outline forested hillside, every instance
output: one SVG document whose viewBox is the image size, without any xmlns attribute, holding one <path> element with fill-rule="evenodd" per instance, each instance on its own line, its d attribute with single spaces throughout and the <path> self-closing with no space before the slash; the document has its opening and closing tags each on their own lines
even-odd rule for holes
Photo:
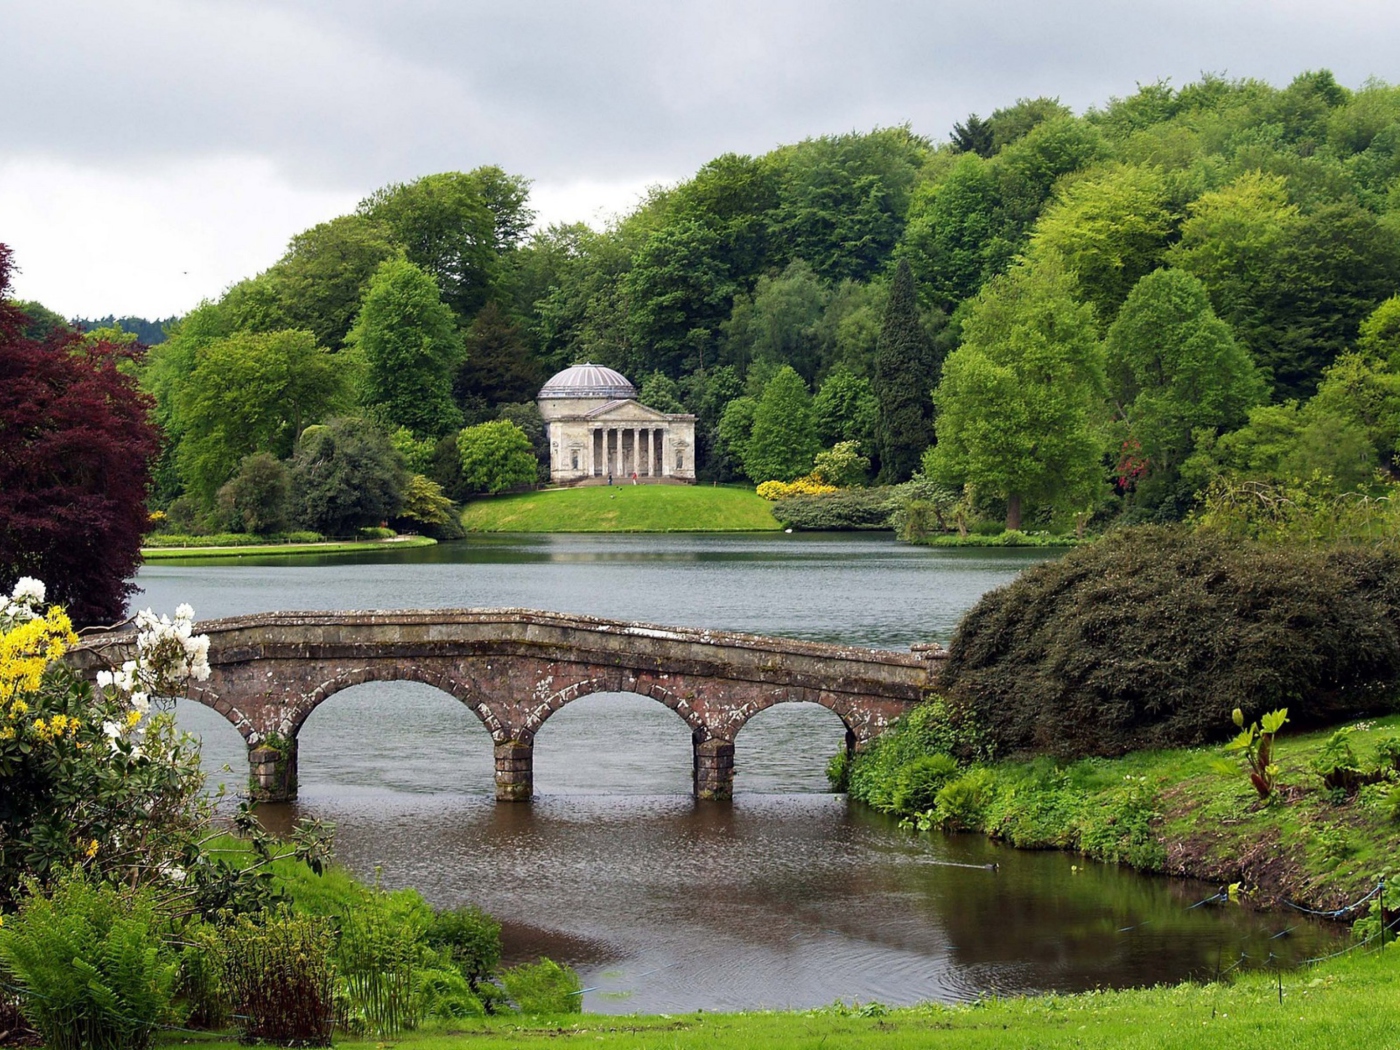
<svg viewBox="0 0 1400 1050">
<path fill-rule="evenodd" d="M 410 470 L 464 497 L 456 435 L 480 422 L 511 418 L 542 453 L 530 399 L 552 371 L 584 359 L 618 368 L 641 386 L 647 403 L 696 413 L 704 479 L 789 480 L 810 470 L 815 452 L 854 440 L 881 482 L 902 482 L 919 470 L 984 516 L 1040 522 L 1181 517 L 1198 493 L 1225 476 L 1350 490 L 1384 485 L 1400 439 L 1400 91 L 1380 81 L 1344 88 L 1327 72 L 1308 72 L 1284 88 L 1211 76 L 1179 89 L 1156 83 L 1077 116 L 1053 99 L 1019 100 L 933 139 L 905 126 L 814 138 L 758 156 L 721 155 L 675 187 L 659 187 L 603 232 L 579 224 L 534 230 L 527 178 L 492 168 L 433 175 L 371 193 L 354 212 L 295 235 L 283 259 L 185 316 L 149 355 L 145 376 L 168 439 L 156 504 L 187 496 L 196 514 L 214 513 L 220 491 L 255 452 L 288 461 L 307 425 L 352 415 L 387 433 Z"/>
</svg>

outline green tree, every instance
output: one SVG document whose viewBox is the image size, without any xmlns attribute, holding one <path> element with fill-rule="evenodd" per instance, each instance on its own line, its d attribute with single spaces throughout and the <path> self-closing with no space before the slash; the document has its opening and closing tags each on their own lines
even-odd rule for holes
<svg viewBox="0 0 1400 1050">
<path fill-rule="evenodd" d="M 458 434 L 457 443 L 461 465 L 463 482 L 471 492 L 497 493 L 536 482 L 538 469 L 537 460 L 529 438 L 519 426 L 507 420 L 498 420 L 465 428 Z"/>
<path fill-rule="evenodd" d="M 993 279 L 977 298 L 964 324 L 962 345 L 947 358 L 936 394 L 938 442 L 924 460 L 929 473 L 944 484 L 970 485 L 987 494 L 1007 500 L 1006 527 L 1020 529 L 1023 499 L 1055 509 L 1081 509 L 1102 485 L 1104 357 L 1091 307 L 1077 299 L 1075 281 L 1057 256 L 1015 266 L 1007 275 Z"/>
<path fill-rule="evenodd" d="M 310 330 L 320 344 L 333 350 L 341 350 L 372 278 L 380 265 L 397 254 L 385 227 L 362 215 L 352 214 L 321 223 L 293 237 L 283 258 L 268 273 L 290 327 Z"/>
<path fill-rule="evenodd" d="M 408 260 L 432 276 L 445 301 L 463 324 L 490 298 L 501 277 L 496 248 L 498 242 L 497 219 L 483 194 L 482 181 L 470 174 L 451 172 L 425 176 L 410 183 L 385 186 L 360 203 L 357 213 L 387 229 L 394 244 L 405 250 Z"/>
<path fill-rule="evenodd" d="M 872 388 L 878 407 L 875 437 L 879 455 L 880 479 L 888 484 L 906 481 L 918 467 L 920 456 L 933 439 L 931 392 L 939 378 L 931 344 L 920 322 L 912 273 L 908 261 L 902 258 L 896 269 L 877 347 Z"/>
<path fill-rule="evenodd" d="M 1111 165 L 1066 182 L 1055 203 L 1042 214 L 1031 237 L 1033 252 L 1058 252 L 1077 279 L 1081 296 L 1094 305 L 1101 326 L 1107 328 L 1136 282 L 1161 264 L 1171 226 L 1165 182 L 1158 171 L 1141 166 Z"/>
<path fill-rule="evenodd" d="M 743 464 L 746 475 L 756 483 L 772 480 L 789 481 L 810 471 L 815 454 L 820 448 L 811 411 L 810 397 L 805 382 L 791 366 L 783 366 L 767 384 L 754 410 L 752 430 L 743 448 Z"/>
<path fill-rule="evenodd" d="M 1111 399 L 1137 454 L 1147 459 L 1148 470 L 1138 489 L 1160 494 L 1174 483 L 1180 465 L 1193 449 L 1193 434 L 1205 427 L 1218 434 L 1242 424 L 1249 409 L 1266 399 L 1267 387 L 1246 350 L 1235 341 L 1227 325 L 1214 314 L 1202 282 L 1184 271 L 1162 269 L 1144 276 L 1131 291 L 1108 334 L 1105 343 Z"/>
<path fill-rule="evenodd" d="M 716 445 L 727 461 L 742 471 L 752 435 L 759 399 L 746 395 L 733 398 L 727 402 L 716 426 Z"/>
<path fill-rule="evenodd" d="M 513 423 L 526 435 L 530 442 L 538 464 L 538 481 L 548 482 L 550 478 L 550 449 L 547 428 L 536 403 L 532 400 L 500 406 L 496 418 Z"/>
<path fill-rule="evenodd" d="M 241 462 L 237 473 L 219 489 L 216 502 L 219 514 L 229 529 L 263 535 L 283 531 L 289 521 L 291 482 L 288 466 L 270 453 L 261 452 L 245 457 Z"/>
<path fill-rule="evenodd" d="M 870 465 L 870 460 L 860 454 L 858 444 L 853 441 L 839 441 L 832 448 L 816 453 L 812 473 L 826 484 L 844 488 L 864 485 Z"/>
<path fill-rule="evenodd" d="M 656 370 L 643 381 L 637 398 L 641 404 L 659 411 L 669 413 L 685 413 L 685 408 L 680 399 L 680 389 L 676 382 L 662 372 Z"/>
<path fill-rule="evenodd" d="M 989 277 L 1006 269 L 1019 241 L 1018 230 L 1008 221 L 1001 204 L 1001 180 L 997 166 L 972 153 L 960 158 L 940 182 L 922 188 L 915 194 L 900 250 L 901 256 L 909 260 L 919 287 L 932 305 L 948 311 L 975 293 Z"/>
<path fill-rule="evenodd" d="M 819 442 L 828 447 L 841 442 L 855 442 L 861 451 L 868 453 L 873 451 L 879 407 L 868 380 L 844 367 L 837 367 L 825 378 L 813 400 L 813 413 Z"/>
<path fill-rule="evenodd" d="M 294 501 L 300 525 L 332 536 L 351 535 L 356 528 L 378 525 L 399 513 L 409 476 L 388 437 L 378 428 L 364 419 L 340 417 L 306 429 L 299 440 L 290 468 Z"/>
<path fill-rule="evenodd" d="M 461 416 L 452 399 L 452 375 L 463 353 L 451 310 L 442 302 L 432 276 L 406 259 L 398 258 L 379 264 L 348 340 L 350 347 L 363 356 L 365 370 L 362 399 L 366 406 L 378 406 L 393 426 L 405 426 L 420 438 L 440 436 L 460 424 Z"/>
<path fill-rule="evenodd" d="M 620 284 L 631 308 L 626 322 L 629 339 L 643 356 L 632 355 L 621 364 L 636 371 L 658 368 L 673 375 L 705 365 L 704 354 L 729 312 L 736 287 L 723 254 L 722 241 L 715 231 L 693 219 L 665 226 L 651 234 L 634 255 L 631 268 Z"/>
<path fill-rule="evenodd" d="M 1400 373 L 1400 294 L 1383 301 L 1361 324 L 1357 344 L 1359 350 L 1379 362 L 1385 363 L 1391 371 Z"/>
<path fill-rule="evenodd" d="M 288 456 L 304 427 L 342 408 L 348 401 L 349 387 L 343 362 L 319 348 L 309 331 L 278 331 L 267 333 L 237 333 L 198 347 L 194 353 L 194 366 L 186 381 L 175 390 L 176 431 L 181 434 L 178 465 L 188 492 L 206 509 L 212 507 L 216 491 L 232 476 L 245 456 L 266 450 L 279 459 Z"/>
<path fill-rule="evenodd" d="M 477 422 L 492 418 L 501 404 L 520 403 L 534 398 L 546 378 L 538 362 L 529 351 L 519 325 L 495 302 L 488 302 L 472 321 L 465 334 L 465 358 L 457 369 L 453 386 L 454 395 L 466 418 Z"/>
<path fill-rule="evenodd" d="M 755 360 L 792 365 L 808 382 L 815 376 L 820 364 L 820 340 L 818 327 L 830 297 L 824 284 L 804 261 L 796 259 L 777 277 L 763 276 L 759 278 L 751 301 L 738 300 L 726 326 L 725 360 L 745 369 Z"/>
</svg>

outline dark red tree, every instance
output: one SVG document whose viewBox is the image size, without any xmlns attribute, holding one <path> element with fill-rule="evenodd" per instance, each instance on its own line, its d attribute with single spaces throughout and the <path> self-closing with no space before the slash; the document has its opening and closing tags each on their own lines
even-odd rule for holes
<svg viewBox="0 0 1400 1050">
<path fill-rule="evenodd" d="M 11 251 L 0 243 L 0 586 L 7 588 L 21 574 L 36 577 L 47 583 L 49 600 L 65 604 L 76 624 L 111 622 L 121 619 L 140 557 L 140 543 L 147 526 L 146 498 L 151 465 L 160 448 L 159 432 L 149 417 L 153 402 L 140 391 L 131 369 L 120 367 L 139 358 L 140 349 L 100 341 L 88 342 L 77 332 L 57 332 L 41 342 L 24 336 L 25 315 L 6 299 L 12 267 Z"/>
</svg>

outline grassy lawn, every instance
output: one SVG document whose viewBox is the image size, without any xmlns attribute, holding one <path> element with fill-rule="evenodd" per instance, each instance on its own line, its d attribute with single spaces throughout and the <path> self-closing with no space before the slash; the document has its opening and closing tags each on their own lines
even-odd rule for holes
<svg viewBox="0 0 1400 1050">
<path fill-rule="evenodd" d="M 430 537 L 414 536 L 383 540 L 300 543 L 253 544 L 233 546 L 206 546 L 142 548 L 142 557 L 147 561 L 218 557 L 242 557 L 276 555 L 323 555 L 430 546 L 437 542 Z"/>
<path fill-rule="evenodd" d="M 405 1047 L 421 1050 L 494 1050 L 500 1048 L 576 1046 L 692 1050 L 858 1048 L 1056 1048 L 1060 1047 L 1279 1050 L 1310 1048 L 1371 1050 L 1393 1046 L 1400 1023 L 1400 948 L 1389 947 L 1382 953 L 1364 949 L 1316 967 L 1282 973 L 1277 973 L 1249 972 L 1236 980 L 1204 985 L 1186 984 L 1148 989 L 993 1000 L 958 1006 L 929 1005 L 895 1010 L 831 1008 L 803 1012 L 631 1016 L 573 1015 L 551 1019 L 515 1018 L 461 1022 L 448 1032 L 413 1032 L 390 1040 L 337 1038 L 336 1046 Z M 167 1046 L 181 1041 L 232 1050 L 239 1044 L 171 1035 Z"/>
<path fill-rule="evenodd" d="M 468 532 L 713 532 L 770 531 L 782 528 L 770 511 L 772 505 L 749 489 L 710 486 L 621 484 L 613 486 L 588 486 L 482 499 L 470 503 L 463 511 L 461 522 Z"/>
</svg>

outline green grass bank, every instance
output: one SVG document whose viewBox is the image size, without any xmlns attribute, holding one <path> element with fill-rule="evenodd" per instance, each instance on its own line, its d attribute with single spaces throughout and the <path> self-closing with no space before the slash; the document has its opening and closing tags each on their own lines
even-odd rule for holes
<svg viewBox="0 0 1400 1050">
<path fill-rule="evenodd" d="M 436 544 L 437 540 L 422 536 L 406 536 L 395 538 L 357 541 L 253 544 L 165 547 L 142 547 L 142 555 L 145 561 L 161 561 L 196 558 L 269 556 L 327 555 L 431 546 Z"/>
<path fill-rule="evenodd" d="M 604 532 L 744 532 L 781 530 L 781 526 L 773 516 L 770 503 L 746 488 L 679 485 L 642 485 L 621 484 L 549 490 L 475 500 L 465 508 L 460 521 L 467 532 L 540 532 L 581 533 Z"/>
<path fill-rule="evenodd" d="M 1320 768 L 1332 769 L 1341 753 L 1362 772 L 1392 766 L 1386 750 L 1400 731 L 1400 715 L 1360 722 L 1342 729 L 1293 734 L 1286 725 L 1275 742 L 1276 788 L 1269 801 L 1261 800 L 1238 753 L 1227 755 L 1220 746 L 1137 752 L 1118 758 L 1008 760 L 960 766 L 939 752 L 944 732 L 932 703 L 906 719 L 854 762 L 846 775 L 851 797 L 882 811 L 905 817 L 914 828 L 977 831 L 1020 848 L 1065 850 L 1147 871 L 1200 878 L 1222 885 L 1239 882 L 1246 898 L 1260 905 L 1279 905 L 1284 899 L 1325 911 L 1351 903 L 1387 878 L 1387 907 L 1400 903 L 1400 779 L 1393 773 L 1350 794 L 1326 786 Z"/>
<path fill-rule="evenodd" d="M 456 1022 L 446 1031 L 406 1033 L 391 1040 L 336 1038 L 337 1047 L 404 1047 L 419 1050 L 491 1050 L 526 1047 L 615 1047 L 630 1050 L 815 1050 L 820 1047 L 847 1048 L 979 1050 L 1004 1047 L 1199 1050 L 1315 1050 L 1372 1050 L 1393 1045 L 1400 1022 L 1400 948 L 1389 946 L 1383 952 L 1361 949 L 1317 966 L 1281 973 L 1255 971 L 1204 985 L 1191 983 L 1147 989 L 985 1000 L 965 1005 L 929 1005 L 900 1009 L 832 1007 L 811 1011 L 633 1016 L 572 1015 L 553 1019 L 509 1018 Z M 236 1050 L 238 1043 L 171 1034 L 160 1045 L 194 1044 L 217 1050 Z"/>
</svg>

